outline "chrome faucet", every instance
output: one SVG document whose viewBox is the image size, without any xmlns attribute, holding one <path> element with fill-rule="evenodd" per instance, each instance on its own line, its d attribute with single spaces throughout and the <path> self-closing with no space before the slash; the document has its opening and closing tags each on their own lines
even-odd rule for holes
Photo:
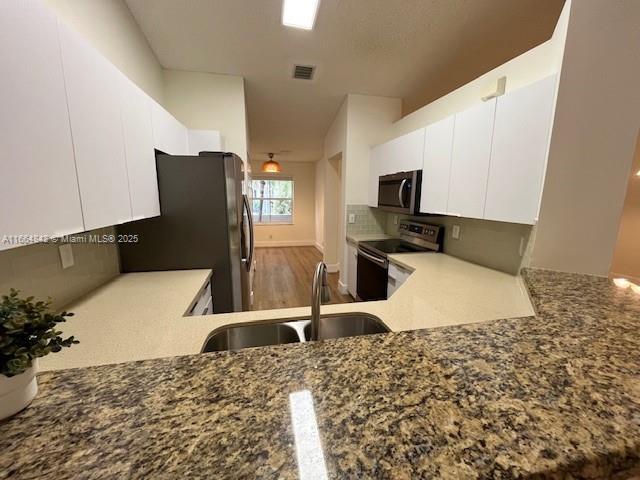
<svg viewBox="0 0 640 480">
<path fill-rule="evenodd" d="M 331 297 L 330 290 L 327 279 L 327 275 L 326 266 L 323 262 L 319 262 L 316 267 L 313 279 L 311 305 L 312 312 L 311 325 L 311 340 L 318 340 L 320 320 L 320 305 L 329 301 Z"/>
</svg>

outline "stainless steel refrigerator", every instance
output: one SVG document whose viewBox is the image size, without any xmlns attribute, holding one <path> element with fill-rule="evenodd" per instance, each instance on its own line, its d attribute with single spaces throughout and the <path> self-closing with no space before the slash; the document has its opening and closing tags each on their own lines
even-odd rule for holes
<svg viewBox="0 0 640 480">
<path fill-rule="evenodd" d="M 218 152 L 202 152 L 197 156 L 177 156 L 157 154 L 156 159 L 161 216 L 125 224 L 118 227 L 118 234 L 138 235 L 138 243 L 123 243 L 119 245 L 122 272 L 198 269 L 213 269 L 212 283 L 213 313 L 249 310 L 251 301 L 251 273 L 254 249 L 254 237 L 250 201 L 243 193 L 243 164 L 241 159 L 234 154 Z"/>
</svg>

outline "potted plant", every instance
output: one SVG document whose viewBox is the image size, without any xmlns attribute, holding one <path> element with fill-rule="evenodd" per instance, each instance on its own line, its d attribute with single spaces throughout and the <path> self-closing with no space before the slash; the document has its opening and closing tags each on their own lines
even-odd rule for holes
<svg viewBox="0 0 640 480">
<path fill-rule="evenodd" d="M 7 418 L 28 406 L 37 393 L 37 383 L 35 375 L 37 368 L 37 358 L 62 349 L 78 342 L 72 336 L 66 339 L 61 338 L 62 332 L 56 330 L 56 325 L 74 314 L 65 312 L 58 314 L 51 312 L 51 300 L 34 302 L 33 297 L 19 298 L 19 292 L 12 288 L 9 295 L 3 295 L 0 304 L 0 419 Z"/>
</svg>

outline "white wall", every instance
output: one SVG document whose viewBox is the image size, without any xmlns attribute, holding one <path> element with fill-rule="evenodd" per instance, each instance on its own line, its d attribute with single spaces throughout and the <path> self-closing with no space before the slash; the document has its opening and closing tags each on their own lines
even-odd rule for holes
<svg viewBox="0 0 640 480">
<path fill-rule="evenodd" d="M 58 14 L 62 21 L 76 30 L 95 48 L 129 78 L 148 94 L 162 105 L 164 100 L 162 68 L 146 39 L 127 6 L 123 0 L 44 0 L 46 4 Z"/>
<path fill-rule="evenodd" d="M 346 204 L 360 204 L 365 206 L 368 202 L 369 178 L 368 174 L 371 146 L 379 142 L 380 137 L 386 134 L 393 124 L 401 117 L 402 107 L 402 100 L 398 98 L 381 97 L 349 94 L 347 98 L 347 107 L 345 181 L 346 188 L 345 197 Z"/>
<path fill-rule="evenodd" d="M 244 83 L 244 78 L 237 76 L 170 70 L 163 70 L 166 108 L 181 122 L 189 129 L 206 129 L 219 130 L 222 134 L 226 150 L 235 153 L 244 160 L 248 160 L 247 151 L 247 126 Z"/>
<path fill-rule="evenodd" d="M 532 266 L 572 272 L 607 275 L 611 265 L 626 188 L 640 123 L 640 29 L 640 2 L 632 0 L 613 2 L 594 0 L 579 0 L 571 3 L 566 40 L 540 214 L 531 261 Z"/>
<path fill-rule="evenodd" d="M 252 178 L 262 177 L 276 178 L 281 177 L 292 178 L 294 182 L 294 223 L 290 225 L 255 225 L 256 246 L 260 247 L 271 246 L 298 246 L 315 244 L 315 184 L 315 163 L 305 162 L 279 162 L 282 168 L 281 174 L 264 174 L 260 172 L 262 162 L 252 162 Z"/>
</svg>

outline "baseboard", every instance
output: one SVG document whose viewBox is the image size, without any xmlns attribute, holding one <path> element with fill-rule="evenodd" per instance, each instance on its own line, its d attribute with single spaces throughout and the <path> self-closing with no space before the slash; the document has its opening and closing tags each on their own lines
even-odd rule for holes
<svg viewBox="0 0 640 480">
<path fill-rule="evenodd" d="M 340 264 L 338 263 L 334 264 L 326 264 L 328 274 L 329 273 L 335 273 L 340 271 Z"/>
<path fill-rule="evenodd" d="M 317 242 L 315 242 L 314 245 L 317 250 L 321 253 L 324 253 L 324 246 Z"/>
<path fill-rule="evenodd" d="M 263 247 L 284 247 L 307 246 L 314 246 L 316 245 L 314 240 L 301 240 L 297 241 L 256 241 L 254 246 L 258 248 Z"/>
<path fill-rule="evenodd" d="M 341 281 L 339 281 L 338 284 L 338 289 L 341 294 L 344 295 L 348 294 L 348 289 L 346 284 L 345 284 Z"/>
</svg>

